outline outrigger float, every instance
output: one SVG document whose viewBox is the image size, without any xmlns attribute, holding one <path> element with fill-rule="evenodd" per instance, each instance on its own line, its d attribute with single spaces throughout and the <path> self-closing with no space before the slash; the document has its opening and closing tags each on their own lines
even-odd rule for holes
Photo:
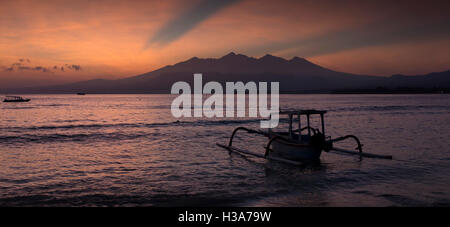
<svg viewBox="0 0 450 227">
<path fill-rule="evenodd" d="M 392 159 L 392 156 L 367 153 L 363 153 L 362 149 L 362 145 L 359 139 L 353 135 L 348 135 L 332 139 L 326 136 L 324 118 L 326 111 L 318 110 L 282 110 L 279 117 L 288 115 L 289 124 L 289 128 L 287 132 L 276 132 L 270 128 L 266 131 L 249 129 L 244 127 L 239 127 L 234 130 L 230 138 L 228 145 L 217 143 L 216 145 L 229 151 L 229 153 L 235 152 L 240 154 L 249 155 L 270 160 L 278 161 L 290 164 L 301 165 L 306 161 L 318 161 L 323 151 L 327 152 L 334 151 L 333 153 L 342 153 L 352 155 L 358 155 L 361 157 L 387 159 Z M 265 153 L 262 154 L 238 148 L 233 146 L 233 139 L 238 131 L 246 131 L 247 133 L 261 135 L 269 138 L 265 148 Z M 335 147 L 334 143 L 346 140 L 351 138 L 357 143 L 356 151 Z M 321 123 L 321 130 L 310 127 L 310 115 L 320 115 Z M 302 128 L 301 121 L 302 116 L 306 116 L 307 126 Z M 294 130 L 293 128 L 294 119 L 298 120 L 298 128 Z"/>
</svg>

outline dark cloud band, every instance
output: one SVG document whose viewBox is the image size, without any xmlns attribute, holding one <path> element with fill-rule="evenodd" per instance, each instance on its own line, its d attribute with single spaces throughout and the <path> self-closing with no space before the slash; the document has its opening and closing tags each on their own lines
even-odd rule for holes
<svg viewBox="0 0 450 227">
<path fill-rule="evenodd" d="M 170 21 L 160 29 L 150 38 L 146 44 L 144 49 L 148 48 L 150 45 L 155 44 L 161 46 L 166 45 L 178 39 L 191 30 L 197 26 L 198 24 L 207 19 L 222 9 L 239 1 L 240 0 L 202 0 L 194 6 L 189 10 L 176 17 Z"/>
<path fill-rule="evenodd" d="M 10 67 L 1 67 L 6 69 L 4 71 L 11 72 L 15 70 L 24 71 L 38 71 L 46 73 L 48 72 L 52 72 L 60 70 L 61 72 L 65 72 L 65 69 L 62 65 L 61 67 L 57 66 L 56 65 L 52 67 L 36 66 L 32 66 L 25 64 L 30 62 L 31 61 L 27 58 L 28 59 L 19 59 L 18 62 L 15 62 L 10 65 Z M 66 68 L 72 70 L 76 71 L 80 71 L 82 69 L 80 65 L 70 64 L 65 64 Z M 53 69 L 54 71 L 51 70 Z"/>
</svg>

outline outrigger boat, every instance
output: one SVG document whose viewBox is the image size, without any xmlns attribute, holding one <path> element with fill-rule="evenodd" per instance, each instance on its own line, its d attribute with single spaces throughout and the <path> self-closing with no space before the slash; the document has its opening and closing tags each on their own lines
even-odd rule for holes
<svg viewBox="0 0 450 227">
<path fill-rule="evenodd" d="M 29 99 L 25 99 L 19 96 L 6 96 L 6 98 L 2 101 L 5 102 L 28 102 L 31 100 Z"/>
<path fill-rule="evenodd" d="M 288 115 L 289 127 L 288 131 L 282 132 L 277 132 L 271 129 L 267 131 L 249 129 L 244 127 L 239 127 L 234 130 L 230 138 L 228 145 L 217 143 L 217 146 L 227 149 L 229 153 L 234 152 L 282 162 L 297 165 L 301 165 L 306 161 L 318 161 L 323 151 L 327 152 L 334 151 L 334 153 L 343 153 L 353 155 L 358 155 L 362 157 L 388 159 L 392 159 L 392 156 L 366 153 L 362 151 L 362 145 L 359 139 L 353 135 L 348 135 L 332 139 L 325 134 L 325 127 L 324 116 L 327 111 L 319 110 L 283 110 L 279 112 L 280 117 Z M 265 148 L 265 154 L 258 153 L 238 148 L 233 146 L 233 139 L 238 131 L 246 131 L 247 133 L 261 135 L 269 138 Z M 347 150 L 342 148 L 335 147 L 334 143 L 346 140 L 351 138 L 357 143 L 356 151 Z M 319 115 L 321 120 L 321 130 L 310 127 L 310 117 L 313 115 Z M 302 116 L 306 116 L 307 126 L 302 128 L 301 121 Z M 294 130 L 293 128 L 294 119 L 297 119 L 298 124 L 298 128 Z"/>
</svg>

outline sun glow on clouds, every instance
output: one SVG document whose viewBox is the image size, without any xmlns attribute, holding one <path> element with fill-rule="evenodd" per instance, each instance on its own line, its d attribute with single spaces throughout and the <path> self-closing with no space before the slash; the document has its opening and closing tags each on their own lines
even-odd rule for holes
<svg viewBox="0 0 450 227">
<path fill-rule="evenodd" d="M 267 53 L 278 54 L 289 59 L 294 56 L 306 57 L 315 62 L 341 71 L 366 74 L 385 75 L 397 73 L 424 73 L 432 71 L 447 70 L 450 60 L 448 48 L 450 44 L 449 18 L 446 13 L 450 10 L 448 1 L 433 0 L 426 3 L 400 0 L 393 2 L 384 0 L 378 1 L 335 0 L 297 1 L 237 0 L 230 3 L 207 3 L 203 0 L 137 1 L 104 0 L 90 1 L 47 0 L 39 1 L 18 0 L 14 1 L 2 1 L 0 12 L 0 85 L 11 84 L 19 78 L 31 79 L 43 83 L 57 83 L 98 78 L 116 79 L 140 74 L 193 57 L 218 57 L 232 51 L 254 56 L 261 56 Z M 81 65 L 83 70 L 67 72 L 55 71 L 50 74 L 41 70 L 8 71 L 9 66 L 21 58 L 33 59 L 33 64 L 47 68 L 69 64 Z M 164 45 L 147 45 L 153 41 Z"/>
</svg>

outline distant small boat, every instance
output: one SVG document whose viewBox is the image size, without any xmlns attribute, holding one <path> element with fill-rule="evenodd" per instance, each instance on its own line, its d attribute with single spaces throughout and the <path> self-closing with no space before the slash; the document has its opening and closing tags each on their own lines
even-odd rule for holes
<svg viewBox="0 0 450 227">
<path fill-rule="evenodd" d="M 77 93 L 77 95 L 86 95 L 86 93 Z"/>
<path fill-rule="evenodd" d="M 32 99 L 25 99 L 19 96 L 6 96 L 6 98 L 2 101 L 5 102 L 28 102 Z"/>
</svg>

